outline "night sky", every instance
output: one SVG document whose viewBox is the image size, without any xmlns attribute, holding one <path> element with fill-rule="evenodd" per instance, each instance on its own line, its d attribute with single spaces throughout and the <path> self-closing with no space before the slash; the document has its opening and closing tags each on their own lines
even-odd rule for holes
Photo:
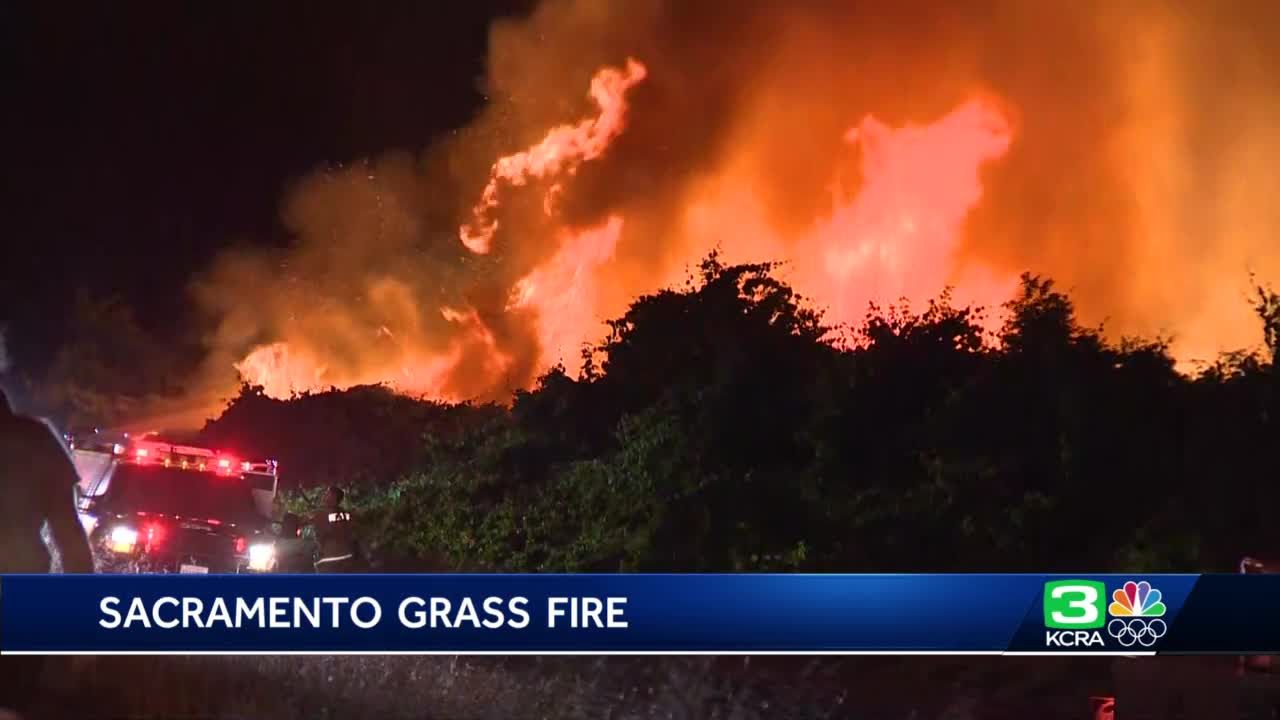
<svg viewBox="0 0 1280 720">
<path fill-rule="evenodd" d="M 465 123 L 480 108 L 487 27 L 496 15 L 526 11 L 531 3 L 518 0 L 487 0 L 467 3 L 385 2 L 362 4 L 290 3 L 6 3 L 0 11 L 5 73 L 3 250 L 0 256 L 0 324 L 7 327 L 9 349 L 18 370 L 35 371 L 61 343 L 70 298 L 81 287 L 99 296 L 116 293 L 136 309 L 144 326 L 162 336 L 194 319 L 183 294 L 191 276 L 231 242 L 282 242 L 277 205 L 289 181 L 327 163 L 345 162 L 392 148 L 421 149 L 434 136 Z"/>
</svg>

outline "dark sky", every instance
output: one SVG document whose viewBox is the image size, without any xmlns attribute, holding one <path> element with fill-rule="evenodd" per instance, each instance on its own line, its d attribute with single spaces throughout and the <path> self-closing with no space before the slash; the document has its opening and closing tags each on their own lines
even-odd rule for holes
<svg viewBox="0 0 1280 720">
<path fill-rule="evenodd" d="M 320 165 L 348 160 L 392 148 L 421 149 L 434 135 L 465 123 L 479 107 L 487 27 L 496 15 L 527 10 L 528 0 L 487 0 L 476 2 L 281 3 L 5 3 L 0 10 L 5 95 L 2 248 L 0 252 L 0 324 L 8 327 L 10 351 L 21 370 L 44 362 L 62 338 L 62 322 L 76 288 L 119 294 L 138 310 L 142 322 L 156 331 L 190 319 L 182 293 L 191 275 L 236 237 L 264 243 L 279 235 L 276 207 L 286 183 Z"/>
</svg>

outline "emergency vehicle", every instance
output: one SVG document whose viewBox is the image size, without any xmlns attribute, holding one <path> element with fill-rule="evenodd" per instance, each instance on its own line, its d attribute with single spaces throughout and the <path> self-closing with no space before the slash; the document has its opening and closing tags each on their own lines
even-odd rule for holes
<svg viewBox="0 0 1280 720">
<path fill-rule="evenodd" d="M 108 572 L 211 573 L 270 572 L 275 566 L 274 537 L 271 533 L 273 504 L 278 485 L 278 464 L 272 460 L 253 461 L 211 449 L 167 442 L 153 436 L 135 437 L 96 433 L 92 437 L 71 443 L 71 453 L 79 475 L 78 509 L 101 570 Z"/>
</svg>

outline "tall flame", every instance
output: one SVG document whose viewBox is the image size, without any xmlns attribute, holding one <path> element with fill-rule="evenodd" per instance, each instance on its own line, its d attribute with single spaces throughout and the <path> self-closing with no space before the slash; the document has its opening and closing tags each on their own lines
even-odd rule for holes
<svg viewBox="0 0 1280 720">
<path fill-rule="evenodd" d="M 506 309 L 510 311 L 531 311 L 536 325 L 540 351 L 537 363 L 542 368 L 564 361 L 585 343 L 589 343 L 600 334 L 602 306 L 597 286 L 604 274 L 604 265 L 612 258 L 623 227 L 623 219 L 613 215 L 602 224 L 576 233 L 567 231 L 562 233 L 560 249 L 549 260 L 518 281 L 513 288 Z"/>
<path fill-rule="evenodd" d="M 795 255 L 803 264 L 798 284 L 842 322 L 856 322 L 871 302 L 923 301 L 936 296 L 957 279 L 955 274 L 965 218 L 982 198 L 981 165 L 1004 156 L 1012 139 L 1009 123 L 993 106 L 981 100 L 971 100 L 931 124 L 893 129 L 870 115 L 846 134 L 846 140 L 861 149 L 862 187 L 797 244 Z M 971 277 L 957 288 L 961 301 L 996 306 L 1009 297 L 1013 281 Z"/>
<path fill-rule="evenodd" d="M 562 174 L 573 175 L 582 163 L 599 157 L 623 130 L 626 110 L 625 92 L 645 78 L 647 72 L 645 66 L 630 58 L 623 69 L 604 68 L 595 75 L 590 86 L 589 96 L 598 108 L 598 114 L 572 125 L 562 125 L 550 130 L 540 142 L 526 150 L 499 158 L 492 166 L 488 182 L 472 211 L 472 220 L 459 229 L 460 239 L 467 248 L 477 254 L 488 254 L 500 221 L 493 215 L 499 204 L 500 187 L 504 184 L 517 187 L 526 185 L 530 180 L 542 179 Z M 556 182 L 544 191 L 543 210 L 549 216 L 554 214 L 556 200 L 563 187 Z"/>
<path fill-rule="evenodd" d="M 849 151 L 858 154 L 858 189 L 848 193 L 837 185 L 829 212 L 796 236 L 789 237 L 770 226 L 760 197 L 772 180 L 755 178 L 732 162 L 718 178 L 693 194 L 683 224 L 695 253 L 729 240 L 721 249 L 731 261 L 784 260 L 789 281 L 834 323 L 858 324 L 871 303 L 923 302 L 954 286 L 956 301 L 997 308 L 1015 287 L 1015 277 L 992 268 L 962 263 L 959 256 L 966 218 L 982 199 L 981 167 L 1006 155 L 1013 138 L 1011 125 L 994 103 L 985 98 L 972 99 L 932 122 L 895 128 L 869 115 L 842 136 Z"/>
<path fill-rule="evenodd" d="M 631 297 L 677 279 L 675 268 L 691 266 L 712 246 L 729 237 L 734 243 L 721 249 L 734 261 L 788 260 L 800 292 L 841 322 L 856 322 L 868 303 L 931 299 L 957 279 L 957 252 L 967 214 L 982 198 L 980 167 L 1006 153 L 1012 138 L 1008 122 L 992 103 L 975 98 L 931 123 L 894 128 L 870 115 L 844 133 L 845 147 L 860 160 L 858 190 L 837 193 L 831 210 L 801 233 L 789 235 L 771 227 L 759 206 L 757 180 L 730 161 L 710 189 L 691 194 L 677 252 L 663 259 L 643 257 L 628 270 L 615 257 L 628 224 L 622 209 L 582 229 L 555 224 L 555 201 L 582 164 L 602 157 L 626 126 L 626 92 L 647 75 L 644 65 L 629 59 L 624 69 L 604 67 L 592 79 L 590 96 L 599 108 L 598 116 L 552 129 L 533 147 L 498 159 L 460 237 L 472 253 L 487 254 L 497 231 L 502 187 L 519 188 L 541 179 L 542 212 L 551 219 L 551 250 L 511 283 L 498 313 L 500 324 L 522 329 L 534 337 L 529 359 L 519 364 L 477 307 L 440 306 L 437 313 L 452 326 L 443 345 L 433 341 L 411 287 L 387 277 L 371 281 L 365 295 L 377 317 L 396 317 L 396 323 L 368 321 L 366 336 L 353 351 L 362 362 L 334 365 L 331 351 L 313 341 L 278 341 L 257 347 L 235 366 L 242 378 L 275 396 L 368 383 L 385 383 L 400 390 L 456 400 L 499 387 L 507 391 L 527 383 L 535 373 L 571 357 L 602 335 L 602 324 Z M 1012 279 L 977 269 L 966 274 L 965 298 L 998 304 L 1012 287 Z M 358 335 L 361 320 L 324 314 L 312 319 L 317 339 Z M 517 364 L 525 368 L 518 377 L 509 376 Z"/>
</svg>

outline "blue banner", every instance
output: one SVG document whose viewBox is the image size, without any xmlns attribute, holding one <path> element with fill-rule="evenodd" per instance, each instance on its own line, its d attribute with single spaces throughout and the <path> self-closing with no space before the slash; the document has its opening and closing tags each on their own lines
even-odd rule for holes
<svg viewBox="0 0 1280 720">
<path fill-rule="evenodd" d="M 493 575 L 0 575 L 0 653 L 300 653 L 802 653 L 1106 653 L 1126 655 L 1211 652 L 1280 653 L 1280 621 L 1267 611 L 1280 601 L 1280 575 L 1153 575 L 1149 576 L 947 575 Z"/>
</svg>

